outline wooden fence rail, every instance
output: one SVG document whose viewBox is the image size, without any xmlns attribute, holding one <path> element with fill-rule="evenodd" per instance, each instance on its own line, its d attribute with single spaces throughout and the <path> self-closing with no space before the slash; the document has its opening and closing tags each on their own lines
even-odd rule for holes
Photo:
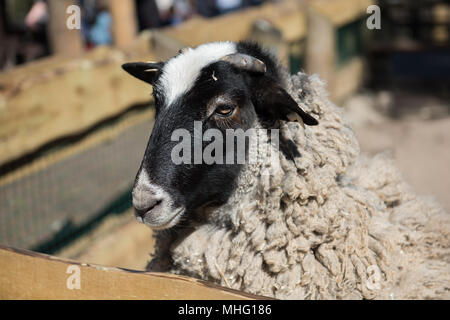
<svg viewBox="0 0 450 320">
<path fill-rule="evenodd" d="M 21 250 L 0 246 L 0 299 L 60 299 L 64 300 L 81 299 L 129 299 L 182 300 L 201 299 L 239 300 L 268 299 L 264 297 L 252 295 L 222 287 L 196 279 L 169 274 L 142 272 L 87 264 L 58 258 L 29 251 Z M 79 277 L 74 280 L 72 276 Z"/>
</svg>

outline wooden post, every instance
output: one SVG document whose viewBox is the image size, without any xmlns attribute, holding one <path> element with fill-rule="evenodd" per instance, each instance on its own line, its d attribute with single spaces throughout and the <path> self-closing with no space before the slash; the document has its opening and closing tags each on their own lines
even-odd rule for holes
<svg viewBox="0 0 450 320">
<path fill-rule="evenodd" d="M 333 93 L 333 82 L 335 67 L 335 28 L 330 20 L 325 16 L 318 12 L 314 8 L 308 7 L 308 32 L 307 36 L 305 57 L 306 61 L 306 71 L 310 74 L 317 73 L 322 79 L 326 81 L 329 92 Z"/>
<path fill-rule="evenodd" d="M 308 33 L 306 47 L 306 70 L 308 74 L 317 73 L 321 78 L 327 82 L 327 88 L 330 93 L 330 98 L 336 102 L 340 101 L 354 92 L 362 82 L 364 71 L 364 62 L 362 57 L 356 56 L 344 64 L 338 66 L 337 61 L 339 52 L 337 46 L 337 36 L 339 28 L 363 18 L 366 14 L 366 8 L 374 2 L 371 0 L 315 0 L 308 3 Z"/>
<path fill-rule="evenodd" d="M 112 18 L 112 30 L 114 42 L 115 46 L 120 47 L 125 47 L 131 44 L 135 38 L 137 33 L 137 20 L 135 4 L 135 0 L 108 0 L 109 11 L 110 11 Z"/>
<path fill-rule="evenodd" d="M 66 26 L 66 22 L 70 15 L 66 13 L 67 8 L 71 5 L 77 4 L 77 1 L 73 0 L 48 0 L 49 17 L 48 32 L 52 54 L 60 54 L 68 56 L 76 56 L 83 51 L 83 45 L 81 33 L 79 29 L 70 29 Z"/>
</svg>

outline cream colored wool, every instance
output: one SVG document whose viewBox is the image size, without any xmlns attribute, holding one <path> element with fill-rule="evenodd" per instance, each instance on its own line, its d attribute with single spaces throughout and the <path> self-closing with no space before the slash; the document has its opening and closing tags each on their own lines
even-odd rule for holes
<svg viewBox="0 0 450 320">
<path fill-rule="evenodd" d="M 191 217 L 190 226 L 176 231 L 164 231 L 157 234 L 156 255 L 149 265 L 150 270 L 189 275 L 243 291 L 283 299 L 384 299 L 450 298 L 450 216 L 430 199 L 417 197 L 404 181 L 387 154 L 381 154 L 371 158 L 360 155 L 358 143 L 353 132 L 343 120 L 341 110 L 329 102 L 323 84 L 317 76 L 308 76 L 300 73 L 291 78 L 287 88 L 302 108 L 319 119 L 319 126 L 302 128 L 298 123 L 281 123 L 281 132 L 295 142 L 301 155 L 292 162 L 279 153 L 281 167 L 275 169 L 262 162 L 246 166 L 240 174 L 238 187 L 226 205 Z M 275 170 L 271 175 L 261 175 L 268 169 Z"/>
</svg>

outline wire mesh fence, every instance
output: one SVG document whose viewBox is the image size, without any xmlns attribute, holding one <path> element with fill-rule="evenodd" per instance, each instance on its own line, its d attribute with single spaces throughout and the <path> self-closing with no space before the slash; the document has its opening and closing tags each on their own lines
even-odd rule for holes
<svg viewBox="0 0 450 320">
<path fill-rule="evenodd" d="M 61 243 L 72 237 L 82 228 L 102 216 L 112 212 L 119 212 L 131 206 L 131 188 L 151 130 L 153 120 L 153 110 L 149 108 L 132 112 L 104 125 L 77 142 L 51 148 L 31 162 L 0 177 L 0 244 L 48 252 L 58 247 Z"/>
</svg>

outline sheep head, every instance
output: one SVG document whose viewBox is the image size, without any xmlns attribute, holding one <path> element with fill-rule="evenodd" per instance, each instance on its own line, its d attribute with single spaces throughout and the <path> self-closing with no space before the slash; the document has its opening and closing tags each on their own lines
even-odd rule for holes
<svg viewBox="0 0 450 320">
<path fill-rule="evenodd" d="M 248 159 L 247 131 L 263 123 L 267 129 L 276 128 L 279 121 L 298 121 L 308 125 L 318 125 L 317 120 L 303 111 L 286 91 L 283 85 L 282 72 L 275 59 L 255 44 L 243 43 L 220 42 L 202 45 L 194 49 L 188 48 L 166 62 L 141 62 L 124 64 L 123 68 L 133 76 L 152 85 L 156 111 L 155 122 L 142 162 L 137 174 L 133 190 L 133 203 L 138 220 L 155 229 L 165 229 L 173 226 L 200 208 L 219 206 L 224 204 L 234 191 L 239 174 L 246 162 L 240 161 L 238 152 L 242 147 L 244 141 L 244 159 Z M 244 133 L 243 140 L 236 139 L 236 133 Z M 231 130 L 235 135 L 232 140 L 226 139 Z"/>
</svg>

